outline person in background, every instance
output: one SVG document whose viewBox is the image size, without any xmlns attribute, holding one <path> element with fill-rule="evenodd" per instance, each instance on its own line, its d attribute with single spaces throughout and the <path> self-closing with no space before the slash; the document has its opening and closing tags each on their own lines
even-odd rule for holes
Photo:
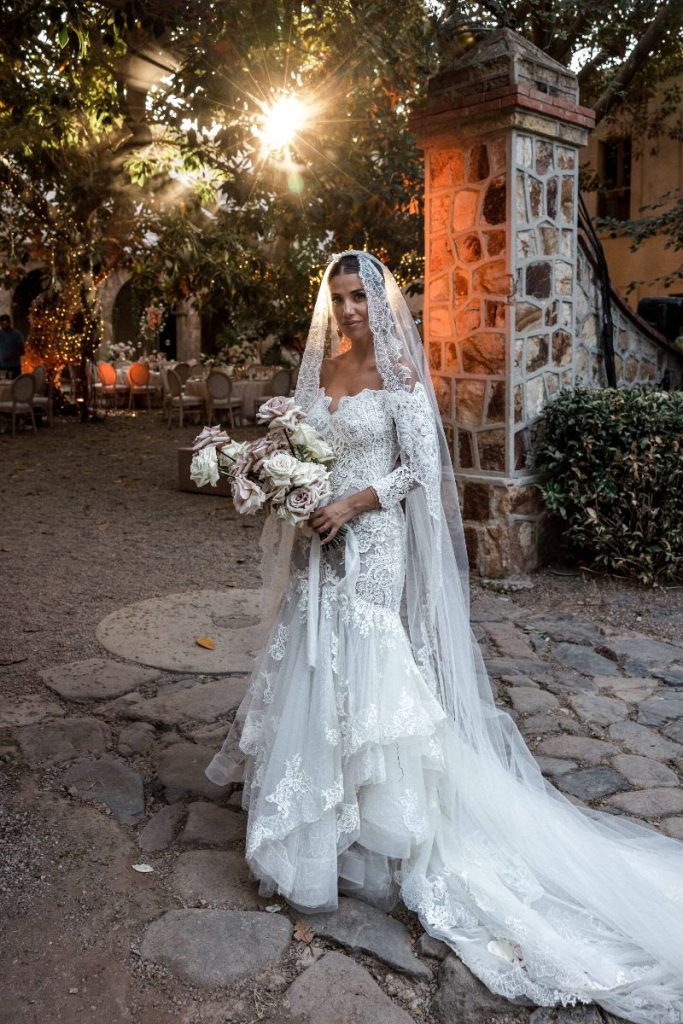
<svg viewBox="0 0 683 1024">
<path fill-rule="evenodd" d="M 290 332 L 285 332 L 280 339 L 280 343 L 281 363 L 286 366 L 295 367 L 300 365 L 303 348 L 305 344 L 298 335 Z"/>
<path fill-rule="evenodd" d="M 10 316 L 5 314 L 0 317 L 0 370 L 8 372 L 13 379 L 21 374 L 21 358 L 25 350 L 23 334 L 13 327 Z"/>
</svg>

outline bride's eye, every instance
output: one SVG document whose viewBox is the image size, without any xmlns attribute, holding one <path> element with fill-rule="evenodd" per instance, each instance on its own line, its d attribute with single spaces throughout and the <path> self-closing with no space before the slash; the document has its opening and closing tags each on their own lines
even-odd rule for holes
<svg viewBox="0 0 683 1024">
<path fill-rule="evenodd" d="M 366 299 L 366 295 L 364 291 L 358 291 L 360 292 L 355 292 L 353 296 L 356 301 L 362 301 Z"/>
</svg>

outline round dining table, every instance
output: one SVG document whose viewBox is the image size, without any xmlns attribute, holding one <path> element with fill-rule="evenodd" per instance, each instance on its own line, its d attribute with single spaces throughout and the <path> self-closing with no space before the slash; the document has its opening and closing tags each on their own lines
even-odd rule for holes
<svg viewBox="0 0 683 1024">
<path fill-rule="evenodd" d="M 116 381 L 117 385 L 124 385 L 128 386 L 128 371 L 130 364 L 126 365 L 121 365 L 116 367 Z M 149 386 L 153 389 L 161 390 L 161 372 L 151 370 L 149 378 Z"/>
<path fill-rule="evenodd" d="M 255 378 L 231 378 L 233 386 L 232 396 L 242 401 L 242 416 L 245 421 L 253 422 L 256 417 L 257 405 L 261 404 L 260 399 L 264 399 L 269 381 L 273 375 L 269 374 Z M 186 381 L 184 389 L 186 394 L 201 397 L 206 402 L 209 396 L 206 379 L 191 378 Z M 223 372 L 219 370 L 215 372 Z"/>
</svg>

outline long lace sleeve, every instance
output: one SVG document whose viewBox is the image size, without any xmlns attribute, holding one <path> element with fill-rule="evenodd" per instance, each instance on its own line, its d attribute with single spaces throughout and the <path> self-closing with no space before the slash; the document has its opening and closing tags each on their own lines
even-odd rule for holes
<svg viewBox="0 0 683 1024">
<path fill-rule="evenodd" d="M 399 447 L 400 464 L 384 477 L 372 483 L 382 509 L 390 508 L 402 500 L 417 485 L 425 487 L 430 514 L 439 515 L 439 496 L 440 466 L 438 440 L 430 404 L 423 385 L 417 382 L 412 391 L 400 391 L 392 393 L 393 412 Z"/>
</svg>

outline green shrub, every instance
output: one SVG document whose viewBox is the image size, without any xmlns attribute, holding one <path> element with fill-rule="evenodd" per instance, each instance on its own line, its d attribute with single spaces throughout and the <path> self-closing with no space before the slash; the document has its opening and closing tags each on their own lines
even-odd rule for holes
<svg viewBox="0 0 683 1024">
<path fill-rule="evenodd" d="M 683 577 L 683 393 L 634 388 L 566 391 L 546 407 L 543 437 L 538 450 L 537 465 L 545 476 L 541 488 L 546 505 L 566 522 L 566 539 L 575 554 L 606 570 L 633 576 L 647 585 Z"/>
</svg>

